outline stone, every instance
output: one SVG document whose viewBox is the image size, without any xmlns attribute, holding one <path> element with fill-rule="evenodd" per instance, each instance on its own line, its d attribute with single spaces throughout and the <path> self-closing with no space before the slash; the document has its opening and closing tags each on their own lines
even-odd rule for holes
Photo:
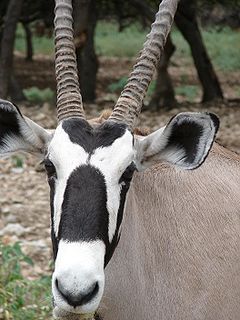
<svg viewBox="0 0 240 320">
<path fill-rule="evenodd" d="M 8 223 L 0 232 L 0 236 L 9 235 L 15 235 L 19 236 L 23 235 L 27 233 L 32 229 L 30 228 L 26 228 L 21 225 L 22 224 L 14 223 Z"/>
</svg>

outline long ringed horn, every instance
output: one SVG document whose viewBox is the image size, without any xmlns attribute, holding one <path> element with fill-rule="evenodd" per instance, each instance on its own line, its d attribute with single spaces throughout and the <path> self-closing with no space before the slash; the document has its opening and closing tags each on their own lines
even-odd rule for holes
<svg viewBox="0 0 240 320">
<path fill-rule="evenodd" d="M 164 46 L 172 25 L 179 0 L 164 0 L 159 4 L 159 9 L 156 15 L 155 22 L 152 24 L 150 33 L 148 35 L 136 63 L 133 68 L 133 72 L 131 73 L 127 83 L 122 92 L 109 119 L 116 122 L 124 122 L 132 129 L 138 116 L 141 111 L 142 104 L 148 88 L 159 60 L 164 49 Z"/>
<path fill-rule="evenodd" d="M 55 17 L 54 21 L 55 31 L 55 67 L 57 86 L 57 116 L 59 121 L 72 117 L 85 118 L 79 85 L 75 49 L 73 38 L 73 29 L 72 6 L 72 0 L 55 0 Z"/>
</svg>

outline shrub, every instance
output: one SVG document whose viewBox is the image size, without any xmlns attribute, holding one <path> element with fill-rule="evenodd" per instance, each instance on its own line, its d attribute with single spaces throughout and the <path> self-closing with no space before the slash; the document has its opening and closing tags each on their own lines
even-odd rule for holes
<svg viewBox="0 0 240 320">
<path fill-rule="evenodd" d="M 0 240 L 0 319 L 7 320 L 44 320 L 49 319 L 50 315 L 51 305 L 50 291 L 51 281 L 49 275 L 36 280 L 32 280 L 24 279 L 21 273 L 21 263 L 24 262 L 33 265 L 32 260 L 22 252 L 19 242 L 12 245 L 4 245 Z"/>
<path fill-rule="evenodd" d="M 36 87 L 30 87 L 32 88 L 25 89 L 23 90 L 27 100 L 33 103 L 38 103 L 49 102 L 53 101 L 54 97 L 54 93 L 50 88 L 42 89 L 42 90 Z"/>
</svg>

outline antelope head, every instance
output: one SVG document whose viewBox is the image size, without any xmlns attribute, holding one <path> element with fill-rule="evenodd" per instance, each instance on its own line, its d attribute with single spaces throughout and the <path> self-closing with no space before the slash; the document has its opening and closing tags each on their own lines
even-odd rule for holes
<svg viewBox="0 0 240 320">
<path fill-rule="evenodd" d="M 91 317 L 99 306 L 104 290 L 104 271 L 118 243 L 125 201 L 134 172 L 143 170 L 160 161 L 166 161 L 183 169 L 194 169 L 203 163 L 213 142 L 218 126 L 218 120 L 215 115 L 208 113 L 182 113 L 172 118 L 166 126 L 143 138 L 133 135 L 133 129 L 142 106 L 143 100 L 157 64 L 159 60 L 177 8 L 178 0 L 163 0 L 146 41 L 125 87 L 119 98 L 111 115 L 103 124 L 92 127 L 85 117 L 78 81 L 72 25 L 72 7 L 71 0 L 56 0 L 55 17 L 55 41 L 56 55 L 55 64 L 57 84 L 57 107 L 58 125 L 54 133 L 50 133 L 20 113 L 16 106 L 6 101 L 0 100 L 0 155 L 4 156 L 21 151 L 38 154 L 44 161 L 50 189 L 51 219 L 51 230 L 55 267 L 52 278 L 52 289 L 55 318 L 76 314 Z"/>
</svg>

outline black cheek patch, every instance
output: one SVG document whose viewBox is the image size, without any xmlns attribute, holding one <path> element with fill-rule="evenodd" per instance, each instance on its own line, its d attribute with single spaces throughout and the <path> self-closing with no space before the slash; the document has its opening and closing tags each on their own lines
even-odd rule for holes
<svg viewBox="0 0 240 320">
<path fill-rule="evenodd" d="M 64 201 L 62 205 L 62 211 L 59 229 L 59 238 L 65 240 L 72 242 L 77 241 L 89 241 L 98 239 L 103 240 L 107 247 L 109 242 L 108 237 L 108 222 L 109 224 L 108 212 L 106 206 L 107 201 L 106 188 L 104 178 L 100 171 L 90 166 L 86 165 L 87 166 L 81 166 L 72 173 L 68 180 L 64 196 Z"/>
<path fill-rule="evenodd" d="M 119 230 L 120 227 L 122 222 L 124 210 L 125 201 L 128 188 L 124 188 L 121 190 L 120 199 L 120 204 L 118 212 L 116 230 L 111 243 L 110 244 L 105 256 L 105 261 L 104 266 L 106 267 L 112 256 L 117 246 L 120 239 Z"/>
<path fill-rule="evenodd" d="M 53 256 L 55 262 L 56 256 L 57 258 L 58 246 L 58 242 L 57 238 L 55 234 L 54 227 L 54 203 L 55 187 L 55 183 L 52 179 L 50 183 L 49 181 L 50 191 L 50 199 L 51 217 L 51 238 L 52 242 Z"/>
<path fill-rule="evenodd" d="M 173 124 L 170 135 L 168 138 L 168 146 L 172 146 L 172 145 L 184 150 L 186 156 L 184 160 L 189 163 L 194 163 L 197 154 L 199 142 L 203 132 L 203 130 L 202 126 L 194 122 L 186 121 L 182 122 L 184 123 L 178 124 L 180 123 Z"/>
</svg>

